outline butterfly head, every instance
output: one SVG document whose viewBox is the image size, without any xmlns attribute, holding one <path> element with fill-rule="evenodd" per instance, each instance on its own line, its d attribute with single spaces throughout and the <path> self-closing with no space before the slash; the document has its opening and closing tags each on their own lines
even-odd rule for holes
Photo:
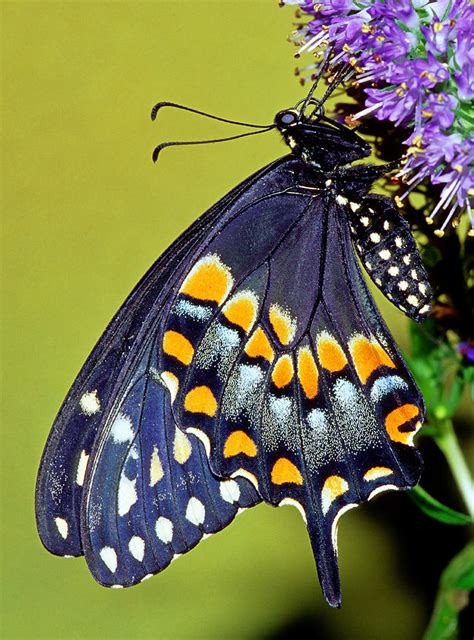
<svg viewBox="0 0 474 640">
<path fill-rule="evenodd" d="M 368 156 L 371 152 L 370 145 L 352 130 L 340 124 L 325 117 L 321 109 L 315 110 L 310 117 L 305 116 L 303 112 L 295 108 L 281 111 L 276 114 L 274 124 L 294 153 L 313 166 L 325 170 L 332 170 L 338 166 L 345 165 Z"/>
</svg>

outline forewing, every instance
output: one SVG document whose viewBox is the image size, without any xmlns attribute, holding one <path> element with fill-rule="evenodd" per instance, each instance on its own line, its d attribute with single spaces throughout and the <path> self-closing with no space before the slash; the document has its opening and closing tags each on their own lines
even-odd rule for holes
<svg viewBox="0 0 474 640">
<path fill-rule="evenodd" d="M 432 293 L 429 281 L 414 239 L 407 222 L 400 214 L 389 197 L 370 194 L 359 203 L 349 203 L 348 209 L 351 220 L 351 229 L 358 253 L 370 277 L 393 304 L 410 317 L 418 321 L 425 320 L 431 308 Z"/>
<path fill-rule="evenodd" d="M 49 551 L 58 555 L 81 555 L 80 506 L 82 502 L 84 479 L 96 438 L 107 423 L 109 414 L 120 402 L 140 360 L 140 353 L 148 339 L 157 329 L 158 320 L 175 282 L 179 280 L 181 271 L 186 271 L 208 236 L 230 215 L 264 193 L 276 188 L 281 181 L 282 167 L 288 163 L 287 159 L 280 159 L 250 177 L 226 196 L 194 223 L 157 261 L 136 287 L 114 318 L 93 350 L 70 390 L 55 420 L 43 453 L 36 484 L 36 516 L 38 529 L 42 542 Z"/>
<path fill-rule="evenodd" d="M 355 260 L 345 209 L 326 195 L 303 195 L 296 189 L 254 204 L 211 240 L 184 279 L 163 325 L 158 366 L 174 395 L 173 412 L 180 427 L 200 438 L 209 454 L 212 469 L 220 478 L 248 478 L 267 502 L 274 505 L 291 504 L 298 508 L 306 520 L 325 596 L 332 606 L 340 604 L 336 540 L 337 520 L 343 512 L 387 488 L 407 488 L 418 481 L 421 459 L 412 448 L 412 439 L 423 418 L 423 401 L 371 298 Z"/>
</svg>

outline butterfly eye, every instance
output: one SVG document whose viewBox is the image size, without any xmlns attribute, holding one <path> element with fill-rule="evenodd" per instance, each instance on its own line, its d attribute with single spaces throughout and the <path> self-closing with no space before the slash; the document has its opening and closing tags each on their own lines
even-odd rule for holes
<svg viewBox="0 0 474 640">
<path fill-rule="evenodd" d="M 298 122 L 299 112 L 295 110 L 286 110 L 280 112 L 276 114 L 275 119 L 275 123 L 279 129 L 285 129 L 294 125 Z"/>
</svg>

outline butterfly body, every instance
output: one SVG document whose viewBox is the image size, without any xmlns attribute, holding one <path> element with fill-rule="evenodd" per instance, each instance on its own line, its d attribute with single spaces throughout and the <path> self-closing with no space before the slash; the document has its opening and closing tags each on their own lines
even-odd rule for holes
<svg viewBox="0 0 474 640">
<path fill-rule="evenodd" d="M 76 380 L 57 417 L 43 456 L 37 487 L 37 523 L 45 547 L 59 555 L 85 555 L 94 577 L 103 584 L 129 586 L 163 569 L 175 557 L 195 546 L 204 536 L 224 528 L 239 511 L 263 500 L 275 506 L 289 504 L 297 507 L 307 524 L 324 593 L 332 607 L 340 604 L 336 539 L 337 523 L 342 513 L 386 489 L 411 487 L 417 482 L 422 464 L 412 440 L 423 419 L 423 401 L 371 297 L 355 257 L 353 242 L 369 273 L 393 301 L 418 320 L 429 310 L 429 287 L 410 231 L 388 198 L 368 194 L 372 183 L 385 169 L 351 163 L 370 154 L 369 145 L 350 130 L 319 115 L 307 118 L 298 109 L 278 113 L 274 122 L 292 151 L 240 184 L 198 220 L 152 267 L 114 318 Z"/>
</svg>

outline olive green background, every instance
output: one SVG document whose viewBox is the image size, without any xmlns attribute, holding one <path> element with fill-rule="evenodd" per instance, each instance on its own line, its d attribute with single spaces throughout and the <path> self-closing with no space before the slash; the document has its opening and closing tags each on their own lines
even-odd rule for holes
<svg viewBox="0 0 474 640">
<path fill-rule="evenodd" d="M 322 599 L 304 525 L 296 510 L 259 506 L 150 581 L 129 590 L 107 590 L 94 583 L 82 559 L 58 559 L 45 552 L 36 534 L 33 506 L 35 476 L 44 441 L 64 395 L 97 338 L 130 289 L 162 250 L 208 206 L 251 172 L 286 151 L 275 133 L 225 144 L 167 150 L 155 167 L 151 161 L 151 151 L 158 141 L 226 136 L 242 130 L 182 113 L 162 113 L 154 124 L 148 116 L 154 101 L 171 99 L 229 117 L 267 124 L 278 109 L 293 105 L 303 94 L 293 75 L 293 48 L 285 41 L 293 20 L 292 9 L 279 9 L 276 1 L 177 1 L 147 2 L 2 2 L 2 95 L 3 335 L 2 504 L 1 531 L 1 638 L 79 638 L 234 639 L 284 637 L 284 628 L 310 616 L 317 620 L 318 638 L 401 639 L 419 638 L 426 621 L 426 611 L 419 607 L 419 595 L 404 573 L 397 536 L 377 515 L 380 502 L 392 500 L 396 509 L 404 498 L 387 496 L 345 517 L 340 528 L 343 609 L 332 611 Z M 389 310 L 392 326 L 406 326 L 399 313 Z"/>
</svg>

